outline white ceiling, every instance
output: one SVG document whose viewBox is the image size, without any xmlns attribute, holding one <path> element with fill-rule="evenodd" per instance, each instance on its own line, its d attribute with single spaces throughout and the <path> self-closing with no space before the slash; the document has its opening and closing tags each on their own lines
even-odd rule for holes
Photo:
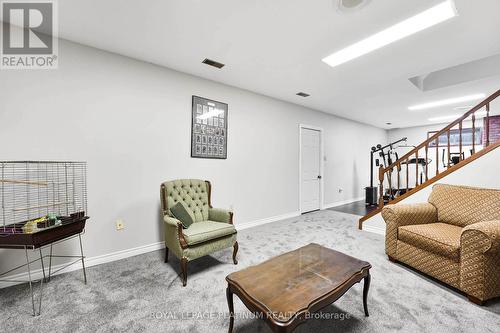
<svg viewBox="0 0 500 333">
<path fill-rule="evenodd" d="M 407 111 L 408 106 L 441 99 L 484 92 L 490 94 L 500 88 L 500 75 L 426 92 L 422 92 L 409 82 L 408 78 L 500 53 L 500 0 L 455 0 L 460 16 L 335 68 L 325 64 L 320 60 L 329 54 L 422 11 L 444 0 L 395 0 L 373 1 L 358 11 L 342 12 L 336 9 L 337 0 L 147 0 L 59 0 L 59 33 L 62 38 L 160 65 L 202 77 L 384 128 L 404 127 L 426 124 L 429 117 L 457 113 L 452 106 L 417 112 Z M 220 70 L 201 64 L 205 57 L 225 63 L 226 67 Z M 312 94 L 307 99 L 295 95 L 299 90 Z"/>
</svg>

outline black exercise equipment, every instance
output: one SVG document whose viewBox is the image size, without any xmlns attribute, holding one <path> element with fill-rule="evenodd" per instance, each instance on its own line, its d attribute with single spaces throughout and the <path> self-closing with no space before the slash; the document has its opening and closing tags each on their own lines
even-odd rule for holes
<svg viewBox="0 0 500 333">
<path fill-rule="evenodd" d="M 459 163 L 461 159 L 462 160 L 465 159 L 465 155 L 464 152 L 459 153 L 451 152 L 450 155 L 450 161 L 451 165 L 455 165 Z M 445 159 L 446 149 L 443 149 L 442 152 L 442 157 L 443 167 L 446 168 L 448 167 L 446 161 L 445 163 Z M 472 151 L 471 154 L 472 156 Z"/>
<path fill-rule="evenodd" d="M 433 160 L 429 159 L 428 158 L 427 162 L 425 158 L 418 158 L 418 162 L 416 158 L 412 158 L 407 161 L 409 162 L 401 162 L 401 164 L 418 164 L 424 166 L 425 166 L 431 162 Z"/>
<path fill-rule="evenodd" d="M 376 187 L 366 187 L 365 190 L 365 204 L 368 205 L 377 205 L 378 203 L 378 188 Z"/>
<path fill-rule="evenodd" d="M 406 142 L 408 138 L 404 137 L 404 138 L 383 146 L 380 144 L 371 148 L 370 155 L 370 186 L 365 188 L 365 201 L 366 205 L 378 205 L 378 188 L 373 186 L 373 174 L 374 170 L 373 166 L 374 160 L 374 154 L 378 152 L 380 157 L 382 158 L 384 167 L 388 168 L 387 167 L 392 164 L 393 160 L 391 155 L 395 155 L 396 161 L 399 158 L 397 153 L 392 151 L 395 145 L 401 142 Z M 379 158 L 376 161 L 376 166 L 380 165 Z M 384 150 L 388 149 L 387 154 Z"/>
</svg>

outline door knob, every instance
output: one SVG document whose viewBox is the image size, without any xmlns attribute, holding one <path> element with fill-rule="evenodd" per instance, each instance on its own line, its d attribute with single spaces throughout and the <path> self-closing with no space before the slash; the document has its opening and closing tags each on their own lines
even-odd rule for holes
<svg viewBox="0 0 500 333">
<path fill-rule="evenodd" d="M 323 177 L 320 175 L 318 175 L 317 178 L 320 179 Z"/>
</svg>

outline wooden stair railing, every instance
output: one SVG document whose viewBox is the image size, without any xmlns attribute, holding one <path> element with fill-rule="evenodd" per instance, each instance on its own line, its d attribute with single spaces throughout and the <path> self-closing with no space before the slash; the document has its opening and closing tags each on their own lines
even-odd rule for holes
<svg viewBox="0 0 500 333">
<path fill-rule="evenodd" d="M 491 144 L 489 129 L 490 103 L 500 96 L 500 89 L 474 107 L 462 116 L 431 136 L 423 142 L 385 168 L 380 165 L 379 172 L 379 207 L 363 217 L 359 221 L 358 228 L 362 229 L 363 222 L 381 212 L 382 208 L 386 205 L 396 203 L 410 196 L 455 171 L 493 150 L 500 147 L 500 140 Z M 481 150 L 476 144 L 476 113 L 485 107 L 484 126 L 484 140 L 480 140 L 484 144 Z M 463 123 L 471 117 L 472 129 L 472 140 L 469 158 L 465 158 L 463 134 Z M 450 135 L 451 130 L 458 125 L 458 154 L 458 162 L 452 164 Z M 446 163 L 443 170 L 439 170 L 439 153 L 440 143 L 439 138 L 444 135 L 447 139 L 445 144 L 446 150 L 446 159 L 443 155 L 443 159 Z M 435 148 L 435 173 L 433 177 L 429 174 L 429 148 Z M 408 166 L 414 158 L 415 160 L 415 187 L 410 186 L 410 172 Z M 396 193 L 393 193 L 393 183 L 392 178 L 395 169 L 397 177 L 397 186 Z M 423 175 L 419 174 L 419 157 L 424 160 Z M 406 184 L 401 189 L 401 173 L 405 173 Z M 384 194 L 387 199 L 385 188 L 387 182 L 389 201 L 384 200 Z M 419 175 L 423 178 L 419 182 Z"/>
</svg>

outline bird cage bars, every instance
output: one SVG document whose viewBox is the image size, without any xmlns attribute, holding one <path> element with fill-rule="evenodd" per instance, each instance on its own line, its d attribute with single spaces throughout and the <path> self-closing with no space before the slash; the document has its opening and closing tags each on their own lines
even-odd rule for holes
<svg viewBox="0 0 500 333">
<path fill-rule="evenodd" d="M 25 161 L 23 162 L 0 162 L 0 234 L 32 233 L 56 226 L 62 221 L 57 217 L 68 217 L 78 215 L 84 216 L 87 208 L 86 162 L 51 162 Z M 28 222 L 32 222 L 31 227 L 27 228 Z"/>
</svg>

